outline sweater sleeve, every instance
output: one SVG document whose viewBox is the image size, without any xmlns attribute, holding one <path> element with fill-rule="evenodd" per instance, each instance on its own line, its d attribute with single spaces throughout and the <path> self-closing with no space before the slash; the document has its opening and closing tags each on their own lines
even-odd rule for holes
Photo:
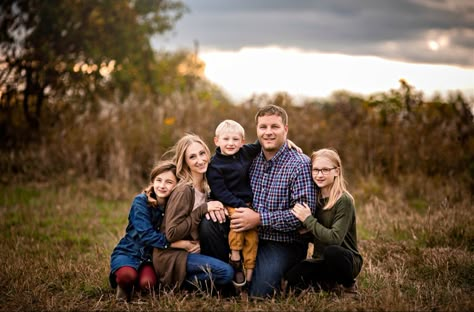
<svg viewBox="0 0 474 312">
<path fill-rule="evenodd" d="M 314 235 L 316 240 L 328 245 L 341 245 L 343 241 L 349 230 L 350 225 L 354 214 L 354 208 L 352 204 L 349 200 L 345 199 L 340 199 L 335 205 L 332 209 L 336 209 L 332 223 L 331 227 L 326 227 L 319 223 L 317 219 L 312 215 L 306 218 L 304 222 L 305 227 L 309 229 Z"/>
<path fill-rule="evenodd" d="M 167 239 L 171 242 L 173 242 L 190 237 L 192 230 L 196 228 L 200 221 L 207 211 L 207 203 L 205 203 L 193 210 L 194 201 L 194 197 L 192 189 L 190 186 L 185 186 L 174 190 L 171 195 L 168 201 L 165 213 L 166 235 Z"/>
<path fill-rule="evenodd" d="M 258 155 L 261 151 L 261 145 L 259 141 L 257 140 L 253 143 L 246 144 L 241 148 L 244 148 L 246 152 L 247 152 L 251 159 L 252 160 L 258 156 Z"/>
<path fill-rule="evenodd" d="M 211 162 L 209 165 L 206 173 L 208 178 L 208 183 L 216 200 L 218 200 L 228 206 L 236 208 L 241 207 L 247 207 L 247 204 L 232 193 L 225 184 L 224 175 L 221 170 L 215 167 Z"/>
</svg>

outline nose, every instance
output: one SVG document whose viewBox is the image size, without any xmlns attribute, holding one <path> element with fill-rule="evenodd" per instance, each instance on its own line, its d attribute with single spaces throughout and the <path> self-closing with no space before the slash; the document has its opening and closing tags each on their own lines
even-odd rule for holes
<svg viewBox="0 0 474 312">
<path fill-rule="evenodd" d="M 164 187 L 165 185 L 165 183 L 163 182 L 158 182 L 158 188 L 160 188 L 160 189 Z"/>
</svg>

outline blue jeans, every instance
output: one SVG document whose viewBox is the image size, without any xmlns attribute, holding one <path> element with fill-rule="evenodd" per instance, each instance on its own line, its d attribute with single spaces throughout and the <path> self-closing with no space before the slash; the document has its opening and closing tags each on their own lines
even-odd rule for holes
<svg viewBox="0 0 474 312">
<path fill-rule="evenodd" d="M 186 279 L 189 283 L 193 283 L 197 280 L 198 282 L 207 281 L 211 281 L 217 285 L 223 285 L 231 283 L 234 273 L 233 268 L 227 263 L 215 258 L 208 256 L 200 254 L 193 253 L 189 253 L 187 258 L 186 267 L 187 272 Z"/>
<path fill-rule="evenodd" d="M 249 291 L 250 296 L 255 297 L 267 297 L 279 293 L 281 284 L 281 279 L 287 271 L 306 257 L 307 249 L 307 245 L 302 243 L 286 243 L 264 240 L 259 240 L 258 251 L 256 263 L 256 267 L 253 274 L 252 281 Z"/>
<path fill-rule="evenodd" d="M 260 240 L 258 246 L 258 250 L 256 262 L 256 267 L 254 271 L 250 288 L 250 296 L 261 297 L 272 296 L 274 291 L 279 292 L 281 284 L 281 279 L 286 271 L 307 257 L 307 244 L 294 242 L 290 244 L 264 240 Z M 225 262 L 229 259 L 230 248 L 228 243 L 229 221 L 221 224 L 205 218 L 202 218 L 200 225 L 200 237 L 201 253 L 217 258 Z"/>
</svg>

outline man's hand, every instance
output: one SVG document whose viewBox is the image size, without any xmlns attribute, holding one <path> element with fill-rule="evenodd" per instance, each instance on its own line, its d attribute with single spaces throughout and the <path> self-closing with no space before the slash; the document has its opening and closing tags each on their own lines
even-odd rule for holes
<svg viewBox="0 0 474 312">
<path fill-rule="evenodd" d="M 309 207 L 306 203 L 302 203 L 304 204 L 302 205 L 298 203 L 293 207 L 294 208 L 290 211 L 302 222 L 304 222 L 308 216 L 309 217 L 311 215 L 311 211 Z"/>
<path fill-rule="evenodd" d="M 251 209 L 247 208 L 242 208 L 240 209 L 235 209 L 233 214 L 231 218 L 230 228 L 236 232 L 241 232 L 252 229 L 256 228 L 261 222 L 259 213 Z"/>
</svg>

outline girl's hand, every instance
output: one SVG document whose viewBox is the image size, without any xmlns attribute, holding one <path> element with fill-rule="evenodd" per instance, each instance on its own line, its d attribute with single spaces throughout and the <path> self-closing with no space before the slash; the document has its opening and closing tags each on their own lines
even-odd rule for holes
<svg viewBox="0 0 474 312">
<path fill-rule="evenodd" d="M 200 253 L 200 246 L 199 241 L 184 240 L 181 240 L 171 243 L 171 247 L 174 248 L 184 249 L 185 250 L 190 253 Z"/>
<path fill-rule="evenodd" d="M 309 207 L 306 203 L 301 204 L 297 203 L 292 209 L 291 212 L 302 222 L 304 222 L 305 221 L 307 217 L 311 216 L 311 211 Z"/>
<path fill-rule="evenodd" d="M 186 250 L 190 253 L 200 253 L 200 245 L 199 241 L 189 241 L 188 249 L 187 247 Z"/>
<path fill-rule="evenodd" d="M 298 146 L 292 141 L 288 139 L 287 140 L 288 146 L 290 149 L 294 149 L 298 152 L 301 153 L 303 152 L 301 148 Z"/>
</svg>

